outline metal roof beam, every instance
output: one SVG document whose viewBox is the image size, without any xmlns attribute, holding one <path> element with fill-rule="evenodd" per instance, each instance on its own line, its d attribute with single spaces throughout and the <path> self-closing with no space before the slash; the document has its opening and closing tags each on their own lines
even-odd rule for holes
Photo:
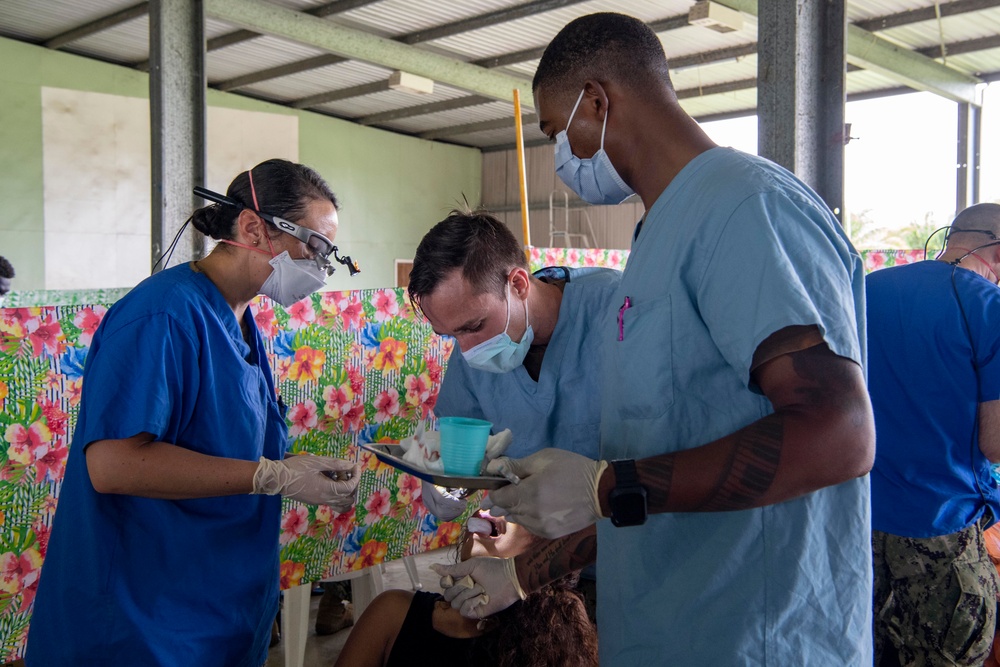
<svg viewBox="0 0 1000 667">
<path fill-rule="evenodd" d="M 869 31 L 880 31 L 911 24 L 936 19 L 937 15 L 935 5 L 884 16 L 853 23 L 859 28 Z M 967 13 L 1000 6 L 1000 0 L 956 0 L 952 2 L 938 4 L 941 18 Z"/>
<path fill-rule="evenodd" d="M 533 107 L 533 99 L 529 80 L 485 69 L 451 58 L 330 22 L 258 0 L 205 0 L 205 12 L 212 17 L 229 22 L 237 26 L 316 47 L 345 58 L 355 59 L 395 70 L 402 70 L 494 99 L 510 101 L 514 87 L 520 90 L 523 106 Z"/>
<path fill-rule="evenodd" d="M 956 102 L 979 103 L 976 86 L 981 80 L 948 67 L 914 51 L 903 48 L 853 24 L 848 24 L 847 29 L 847 59 L 849 63 L 883 75 L 917 90 L 929 91 Z M 757 0 L 715 0 L 733 9 L 757 16 Z"/>
<path fill-rule="evenodd" d="M 496 24 L 523 18 L 585 1 L 586 0 L 536 0 L 524 4 L 464 19 L 424 30 L 417 31 L 390 38 L 395 41 L 410 45 L 434 40 Z M 262 78 L 266 73 L 268 78 L 276 78 L 268 71 L 246 75 L 246 79 L 235 79 L 221 83 L 220 89 L 227 90 L 259 82 L 268 79 Z M 312 68 L 308 60 L 297 62 L 298 68 L 292 68 L 279 75 L 284 76 L 305 71 Z M 323 7 L 328 7 L 350 1 L 358 5 L 379 0 L 340 0 Z M 249 31 L 239 31 L 253 35 L 257 34 Z M 318 15 L 315 10 L 306 13 Z M 348 99 L 342 96 L 335 99 Z"/>
<path fill-rule="evenodd" d="M 290 102 L 289 106 L 299 109 L 304 109 L 336 101 L 342 99 L 382 92 L 389 89 L 388 80 L 380 80 L 375 82 L 359 85 L 344 89 L 313 95 Z"/>
<path fill-rule="evenodd" d="M 587 0 L 535 0 L 523 4 L 459 20 L 453 22 L 414 32 L 395 38 L 396 40 L 406 44 L 412 44 L 431 41 L 458 34 L 543 13 L 582 2 Z"/>
<path fill-rule="evenodd" d="M 363 125 L 370 125 L 392 121 L 410 117 L 430 114 L 478 105 L 494 101 L 490 98 L 473 95 L 436 102 L 377 113 L 358 118 L 354 121 Z"/>
<path fill-rule="evenodd" d="M 951 56 L 986 50 L 996 48 L 1000 48 L 1000 34 L 987 37 L 967 40 L 941 45 L 919 49 L 916 52 L 931 58 L 944 58 Z"/>
<path fill-rule="evenodd" d="M 513 127 L 514 123 L 513 118 L 502 118 L 484 121 L 456 126 L 451 126 L 420 133 L 418 136 L 423 139 L 436 139 L 484 131 Z M 536 114 L 526 114 L 521 117 L 524 124 L 533 124 L 538 122 L 538 118 Z"/>
<path fill-rule="evenodd" d="M 290 75 L 309 70 L 345 62 L 347 58 L 328 53 L 303 60 L 251 73 L 220 82 L 212 86 L 222 91 L 229 91 L 263 81 Z"/>
<path fill-rule="evenodd" d="M 46 48 L 57 49 L 69 43 L 88 37 L 92 35 L 144 16 L 149 13 L 149 2 L 141 2 L 137 4 L 89 22 L 85 24 L 69 30 L 50 38 L 43 43 Z"/>
<path fill-rule="evenodd" d="M 335 0 L 326 4 L 304 10 L 306 14 L 319 17 L 325 17 L 348 11 L 381 1 L 382 0 Z M 258 37 L 260 33 L 248 30 L 239 30 L 234 32 L 222 35 L 208 40 L 206 50 L 211 51 L 234 45 Z"/>
</svg>

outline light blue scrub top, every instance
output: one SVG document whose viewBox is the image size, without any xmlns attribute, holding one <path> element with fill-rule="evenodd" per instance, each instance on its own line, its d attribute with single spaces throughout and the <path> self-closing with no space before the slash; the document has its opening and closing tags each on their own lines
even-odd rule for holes
<svg viewBox="0 0 1000 667">
<path fill-rule="evenodd" d="M 86 470 L 85 448 L 96 440 L 128 438 L 144 431 L 170 443 L 208 455 L 256 461 L 261 456 L 280 460 L 287 449 L 286 430 L 263 345 L 249 308 L 244 317 L 252 345 L 246 343 L 231 309 L 211 281 L 184 264 L 149 277 L 110 309 L 95 335 L 85 366 L 80 412 L 32 617 L 26 657 L 28 667 L 73 666 L 260 667 L 266 660 L 271 627 L 278 609 L 280 496 L 238 495 L 190 500 L 165 500 L 96 493 Z"/>
<path fill-rule="evenodd" d="M 758 345 L 771 334 L 790 325 L 818 325 L 828 346 L 838 355 L 863 363 L 864 293 L 862 261 L 823 202 L 789 172 L 765 160 L 725 148 L 713 148 L 691 161 L 658 198 L 637 235 L 611 312 L 605 316 L 606 374 L 601 430 L 603 459 L 640 458 L 697 447 L 732 433 L 774 411 L 750 378 L 751 359 Z M 716 665 L 754 667 L 871 665 L 871 576 L 868 476 L 775 505 L 746 511 L 652 514 L 644 526 L 616 528 L 606 519 L 598 523 L 598 616 L 601 666 Z M 618 314 L 626 296 L 631 300 L 619 331 Z"/>
<path fill-rule="evenodd" d="M 436 416 L 464 416 L 490 420 L 493 424 L 493 434 L 508 428 L 512 431 L 513 440 L 506 453 L 518 459 L 547 447 L 556 447 L 594 458 L 598 456 L 601 389 L 599 373 L 602 342 L 601 314 L 608 311 L 621 275 L 617 270 L 598 268 L 565 269 L 557 267 L 536 272 L 536 276 L 560 279 L 567 277 L 556 325 L 545 352 L 537 382 L 532 379 L 523 365 L 508 373 L 494 373 L 473 369 L 466 363 L 457 344 L 450 357 L 434 411 Z"/>
</svg>

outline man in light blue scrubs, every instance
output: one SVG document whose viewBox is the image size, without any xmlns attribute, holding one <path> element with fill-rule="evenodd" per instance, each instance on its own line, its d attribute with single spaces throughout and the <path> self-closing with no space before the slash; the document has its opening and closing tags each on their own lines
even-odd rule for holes
<svg viewBox="0 0 1000 667">
<path fill-rule="evenodd" d="M 547 447 L 559 447 L 592 458 L 598 457 L 600 412 L 600 335 L 597 315 L 610 307 L 621 273 L 612 269 L 551 267 L 530 275 L 524 251 L 506 226 L 490 214 L 454 212 L 424 235 L 415 255 L 408 291 L 438 333 L 455 336 L 457 347 L 450 357 L 434 411 L 437 416 L 463 416 L 491 420 L 494 433 L 510 428 L 514 437 L 507 454 L 521 458 Z M 461 513 L 464 502 L 454 507 Z M 426 484 L 425 494 L 434 489 Z"/>
<path fill-rule="evenodd" d="M 635 191 L 646 206 L 614 304 L 600 319 L 606 347 L 600 454 L 597 460 L 549 448 L 523 459 L 496 459 L 489 470 L 516 473 L 522 481 L 490 493 L 491 510 L 557 542 L 511 561 L 480 559 L 449 568 L 454 576 L 471 572 L 475 586 L 447 588 L 446 597 L 468 617 L 489 615 L 576 563 L 600 553 L 597 615 L 602 666 L 677 665 L 802 666 L 871 665 L 871 597 L 869 472 L 874 454 L 874 426 L 865 380 L 863 264 L 823 201 L 789 172 L 765 160 L 715 145 L 677 103 L 660 40 L 642 21 L 618 14 L 593 14 L 569 23 L 546 49 L 533 82 L 541 130 L 556 141 L 556 169 L 561 178 L 590 204 L 617 204 Z M 597 547 L 586 531 L 597 523 Z"/>
</svg>

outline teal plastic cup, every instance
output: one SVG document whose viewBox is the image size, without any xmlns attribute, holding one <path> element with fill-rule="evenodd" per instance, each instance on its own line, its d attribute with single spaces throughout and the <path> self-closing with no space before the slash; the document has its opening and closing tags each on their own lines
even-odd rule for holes
<svg viewBox="0 0 1000 667">
<path fill-rule="evenodd" d="M 471 476 L 479 476 L 481 463 L 484 457 L 492 423 L 484 420 L 460 417 L 443 417 L 438 420 L 440 435 L 440 455 L 445 473 L 450 475 Z"/>
</svg>

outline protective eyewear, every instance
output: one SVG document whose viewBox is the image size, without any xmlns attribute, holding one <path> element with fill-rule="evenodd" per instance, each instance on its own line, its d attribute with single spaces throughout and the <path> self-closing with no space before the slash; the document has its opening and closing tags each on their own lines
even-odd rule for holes
<svg viewBox="0 0 1000 667">
<path fill-rule="evenodd" d="M 224 206 L 250 210 L 281 231 L 290 235 L 302 242 L 309 248 L 318 267 L 331 276 L 335 271 L 335 267 L 331 263 L 330 258 L 331 254 L 334 260 L 348 268 L 350 277 L 360 273 L 360 269 L 355 261 L 348 256 L 339 257 L 337 246 L 324 236 L 313 230 L 296 224 L 283 218 L 252 209 L 233 199 L 206 189 L 197 186 L 193 189 L 195 195 Z"/>
</svg>

